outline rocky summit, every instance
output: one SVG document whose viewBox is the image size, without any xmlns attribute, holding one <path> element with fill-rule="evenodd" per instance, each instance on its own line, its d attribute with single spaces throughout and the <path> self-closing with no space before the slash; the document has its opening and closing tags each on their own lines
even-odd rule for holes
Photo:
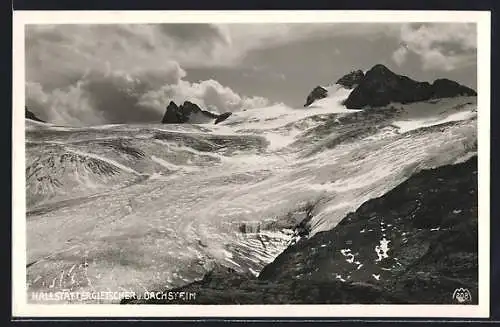
<svg viewBox="0 0 500 327">
<path fill-rule="evenodd" d="M 182 105 L 178 106 L 175 102 L 171 101 L 167 107 L 165 113 L 163 117 L 162 122 L 164 124 L 203 123 L 207 123 L 212 121 L 216 124 L 221 122 L 228 118 L 231 114 L 231 112 L 227 112 L 222 114 L 217 114 L 206 110 L 202 110 L 199 106 L 189 101 L 185 101 Z"/>
<path fill-rule="evenodd" d="M 318 233 L 309 238 L 304 238 L 291 245 L 271 263 L 264 267 L 259 276 L 239 274 L 228 268 L 217 266 L 202 279 L 170 291 L 196 292 L 196 298 L 189 302 L 182 300 L 122 300 L 122 303 L 249 304 L 350 303 L 433 304 L 453 304 L 458 302 L 453 297 L 454 291 L 461 288 L 469 290 L 472 297 L 470 304 L 478 304 L 478 240 L 477 155 L 462 163 L 421 171 L 384 195 L 366 202 L 355 211 L 349 214 L 333 229 Z"/>
<path fill-rule="evenodd" d="M 476 92 L 469 88 L 447 79 L 438 79 L 431 84 L 427 82 L 418 82 L 406 76 L 396 74 L 383 65 L 379 64 L 371 68 L 360 81 L 358 86 L 353 90 L 344 102 L 345 106 L 350 109 L 361 109 L 365 107 L 375 107 L 386 106 L 392 102 L 399 103 L 409 103 L 434 99 L 461 96 L 475 96 Z"/>
</svg>

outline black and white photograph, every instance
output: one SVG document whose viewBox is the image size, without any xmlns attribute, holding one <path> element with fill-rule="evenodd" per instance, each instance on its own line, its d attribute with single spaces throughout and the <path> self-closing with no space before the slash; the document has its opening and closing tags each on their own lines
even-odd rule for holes
<svg viewBox="0 0 500 327">
<path fill-rule="evenodd" d="M 203 20 L 177 21 L 166 13 L 164 21 L 116 21 L 22 21 L 19 59 L 21 98 L 17 100 L 18 154 L 25 159 L 16 164 L 19 211 L 14 219 L 20 226 L 23 248 L 18 249 L 20 291 L 27 305 L 75 306 L 94 307 L 111 304 L 129 314 L 151 304 L 161 312 L 175 307 L 177 316 L 209 306 L 273 305 L 276 315 L 282 305 L 392 305 L 443 305 L 457 314 L 479 315 L 481 305 L 488 305 L 488 263 L 480 258 L 488 243 L 489 171 L 478 168 L 489 160 L 489 149 L 480 142 L 489 136 L 489 82 L 482 82 L 479 67 L 490 63 L 479 59 L 478 16 L 461 14 L 456 19 L 428 20 L 428 14 L 395 19 L 337 20 L 299 21 L 261 17 L 262 21 Z M 437 306 L 434 315 L 447 314 Z M 260 314 L 248 308 L 247 316 Z"/>
</svg>

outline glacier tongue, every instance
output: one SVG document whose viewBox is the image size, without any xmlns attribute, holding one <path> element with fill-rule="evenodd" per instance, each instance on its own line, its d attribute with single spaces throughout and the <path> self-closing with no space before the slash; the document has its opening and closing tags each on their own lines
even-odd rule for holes
<svg viewBox="0 0 500 327">
<path fill-rule="evenodd" d="M 133 290 L 137 292 L 175 287 L 201 277 L 215 262 L 255 274 L 286 248 L 293 236 L 293 229 L 304 217 L 300 212 L 307 203 L 315 203 L 308 225 L 310 235 L 333 227 L 347 214 L 368 199 L 382 195 L 419 170 L 451 163 L 476 151 L 476 122 L 472 100 L 468 98 L 409 105 L 397 105 L 392 109 L 347 110 L 340 103 L 350 90 L 338 88 L 328 97 L 317 101 L 309 108 L 292 109 L 281 105 L 235 113 L 219 125 L 113 125 L 84 128 L 63 128 L 40 124 L 30 125 L 26 132 L 28 213 L 27 224 L 28 290 Z"/>
</svg>

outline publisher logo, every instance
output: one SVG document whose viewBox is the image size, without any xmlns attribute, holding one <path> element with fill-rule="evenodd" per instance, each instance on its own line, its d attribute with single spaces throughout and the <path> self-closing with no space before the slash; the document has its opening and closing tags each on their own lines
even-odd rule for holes
<svg viewBox="0 0 500 327">
<path fill-rule="evenodd" d="M 453 294 L 453 300 L 458 303 L 462 304 L 469 303 L 472 301 L 472 297 L 470 292 L 468 289 L 462 288 L 458 288 L 457 290 L 456 288 Z"/>
</svg>

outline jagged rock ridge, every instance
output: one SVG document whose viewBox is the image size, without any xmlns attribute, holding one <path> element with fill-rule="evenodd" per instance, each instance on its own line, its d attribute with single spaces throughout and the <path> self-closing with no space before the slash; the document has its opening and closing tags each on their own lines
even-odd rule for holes
<svg viewBox="0 0 500 327">
<path fill-rule="evenodd" d="M 25 106 L 25 118 L 36 121 L 41 122 L 46 122 L 39 118 Z"/>
<path fill-rule="evenodd" d="M 475 96 L 478 94 L 474 90 L 449 79 L 436 79 L 433 83 L 416 81 L 406 76 L 396 74 L 383 65 L 379 64 L 374 66 L 365 74 L 360 70 L 353 71 L 337 80 L 336 84 L 353 90 L 344 102 L 345 106 L 350 109 L 361 109 L 365 107 L 379 107 L 388 105 L 392 102 L 397 103 L 408 103 L 460 96 Z M 305 108 L 317 100 L 328 96 L 328 91 L 322 87 L 318 86 L 308 95 Z"/>
<path fill-rule="evenodd" d="M 167 107 L 164 115 L 162 121 L 163 124 L 171 124 L 194 123 L 207 123 L 213 120 L 215 124 L 223 121 L 229 117 L 233 113 L 228 112 L 221 114 L 213 113 L 209 111 L 203 110 L 197 105 L 189 101 L 185 101 L 182 105 L 178 106 L 175 102 L 171 101 Z"/>
<path fill-rule="evenodd" d="M 171 291 L 197 292 L 195 301 L 141 300 L 123 300 L 122 303 L 233 304 L 299 304 L 331 303 L 362 304 L 386 303 L 397 304 L 448 304 L 457 303 L 453 298 L 453 290 L 461 288 L 467 288 L 472 296 L 470 304 L 478 304 L 478 240 L 477 155 L 463 163 L 421 171 L 381 197 L 367 201 L 356 212 L 348 214 L 335 228 L 315 235 L 290 246 L 271 263 L 265 267 L 258 277 L 239 274 L 233 270 L 219 266 L 199 280 Z"/>
</svg>

